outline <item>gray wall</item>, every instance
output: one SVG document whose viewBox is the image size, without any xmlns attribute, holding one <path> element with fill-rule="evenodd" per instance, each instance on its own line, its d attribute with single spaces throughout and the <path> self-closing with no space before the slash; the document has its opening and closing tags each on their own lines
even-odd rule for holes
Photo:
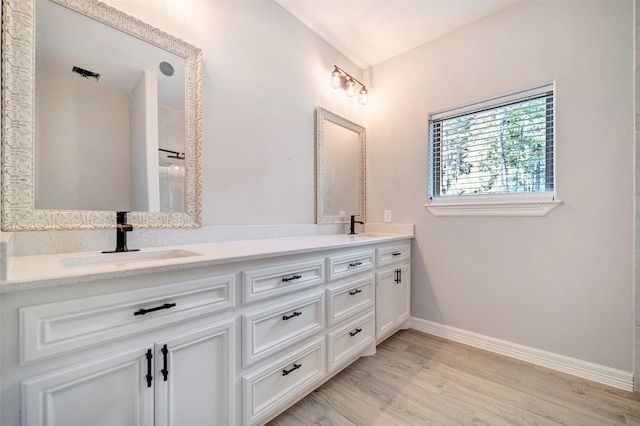
<svg viewBox="0 0 640 426">
<path fill-rule="evenodd" d="M 411 316 L 630 372 L 633 366 L 633 161 L 634 150 L 632 14 L 632 1 L 600 2 L 522 2 L 371 69 L 371 103 L 366 114 L 370 166 L 368 219 L 381 222 L 384 209 L 393 209 L 394 222 L 415 222 L 416 237 L 413 255 Z M 433 217 L 425 208 L 428 178 L 428 138 L 427 119 L 430 112 L 549 81 L 556 80 L 556 193 L 563 203 L 546 217 L 525 218 L 507 217 Z"/>
</svg>

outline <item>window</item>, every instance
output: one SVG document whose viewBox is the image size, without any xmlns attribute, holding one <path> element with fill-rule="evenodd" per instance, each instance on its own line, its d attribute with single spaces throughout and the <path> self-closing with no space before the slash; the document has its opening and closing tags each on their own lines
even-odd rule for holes
<svg viewBox="0 0 640 426">
<path fill-rule="evenodd" d="M 554 187 L 554 93 L 552 84 L 538 87 L 431 114 L 429 118 L 430 152 L 430 179 L 429 204 L 472 204 L 500 202 L 504 204 L 531 199 L 553 201 Z"/>
</svg>

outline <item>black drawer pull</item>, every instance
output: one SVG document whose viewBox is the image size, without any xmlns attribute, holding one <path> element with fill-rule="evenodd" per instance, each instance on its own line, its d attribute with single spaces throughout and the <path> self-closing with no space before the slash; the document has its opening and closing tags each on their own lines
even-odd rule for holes
<svg viewBox="0 0 640 426">
<path fill-rule="evenodd" d="M 353 291 L 351 291 L 350 290 L 349 295 L 355 295 L 362 292 L 362 290 L 361 289 L 357 289 Z"/>
<path fill-rule="evenodd" d="M 302 278 L 302 275 L 293 275 L 292 277 L 288 277 L 282 278 L 282 282 L 286 282 L 299 279 Z"/>
<path fill-rule="evenodd" d="M 285 321 L 298 316 L 302 315 L 302 312 L 293 312 L 293 314 L 286 316 L 288 315 L 284 315 L 282 318 L 284 322 Z"/>
<path fill-rule="evenodd" d="M 355 336 L 356 335 L 362 331 L 362 328 L 356 328 L 356 330 L 352 332 L 349 333 L 351 337 Z"/>
<path fill-rule="evenodd" d="M 283 370 L 282 372 L 282 376 L 285 376 L 298 369 L 303 365 L 300 364 L 293 364 L 293 366 L 291 369 L 287 370 Z"/>
<path fill-rule="evenodd" d="M 395 252 L 391 254 L 393 255 L 391 256 L 399 256 L 403 254 L 400 252 Z"/>
<path fill-rule="evenodd" d="M 169 309 L 176 306 L 176 304 L 174 303 L 166 303 L 162 305 L 154 308 L 146 309 L 141 309 L 135 312 L 134 311 L 134 316 L 140 315 L 144 315 L 148 313 L 156 311 L 165 309 Z"/>
<path fill-rule="evenodd" d="M 167 346 L 166 344 L 162 346 L 161 352 L 163 355 L 163 368 L 161 371 L 162 374 L 165 382 L 168 378 L 168 362 L 167 358 L 168 352 Z"/>
<path fill-rule="evenodd" d="M 351 263 L 350 262 L 349 267 L 357 267 L 362 265 L 362 262 L 353 262 L 355 263 Z"/>
<path fill-rule="evenodd" d="M 147 368 L 146 380 L 147 382 L 147 387 L 151 387 L 152 382 L 153 378 L 151 372 L 152 374 L 152 357 L 153 357 L 151 349 L 150 349 L 146 352 Z"/>
</svg>

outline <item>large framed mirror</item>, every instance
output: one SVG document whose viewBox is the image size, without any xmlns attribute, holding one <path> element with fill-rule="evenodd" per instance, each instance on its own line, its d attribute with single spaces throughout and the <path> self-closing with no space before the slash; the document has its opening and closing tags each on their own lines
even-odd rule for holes
<svg viewBox="0 0 640 426">
<path fill-rule="evenodd" d="M 359 220 L 366 222 L 366 133 L 364 127 L 319 106 L 316 110 L 317 133 L 316 138 L 317 164 L 316 172 L 317 186 L 317 224 L 331 224 L 348 223 L 351 215 L 356 215 Z"/>
<path fill-rule="evenodd" d="M 136 227 L 161 228 L 200 227 L 201 199 L 201 50 L 189 44 L 97 0 L 2 0 L 2 167 L 1 198 L 3 231 L 114 228 L 116 211 L 131 211 L 127 220 Z"/>
</svg>

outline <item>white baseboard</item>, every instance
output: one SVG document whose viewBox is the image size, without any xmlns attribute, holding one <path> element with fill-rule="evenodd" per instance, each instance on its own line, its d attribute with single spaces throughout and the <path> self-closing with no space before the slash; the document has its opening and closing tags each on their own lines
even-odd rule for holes
<svg viewBox="0 0 640 426">
<path fill-rule="evenodd" d="M 538 365 L 628 391 L 633 391 L 633 373 L 615 369 L 585 361 L 498 339 L 468 331 L 417 318 L 411 317 L 410 322 L 410 328 L 447 339 Z"/>
</svg>

